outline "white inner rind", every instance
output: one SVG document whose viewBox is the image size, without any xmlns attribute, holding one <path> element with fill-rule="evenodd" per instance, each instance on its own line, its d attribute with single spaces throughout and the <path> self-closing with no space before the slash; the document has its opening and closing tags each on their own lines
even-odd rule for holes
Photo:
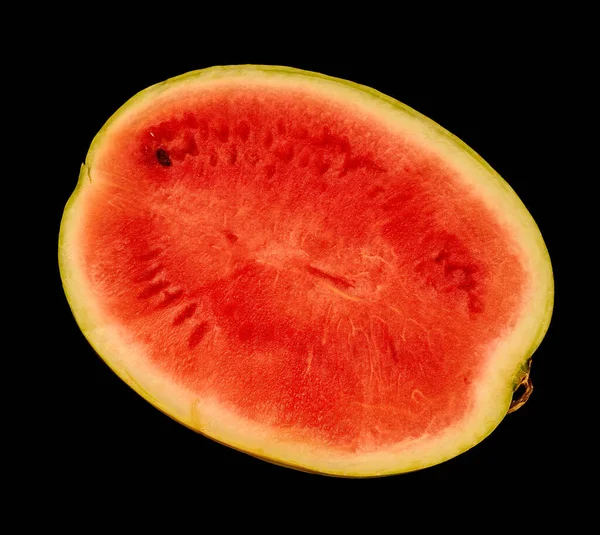
<svg viewBox="0 0 600 535">
<path fill-rule="evenodd" d="M 87 339 L 114 371 L 135 390 L 161 410 L 187 426 L 235 448 L 278 463 L 312 471 L 343 476 L 374 476 L 411 471 L 439 463 L 458 455 L 481 441 L 499 424 L 509 408 L 513 388 L 522 368 L 541 341 L 549 325 L 553 303 L 553 279 L 549 256 L 536 223 L 510 186 L 467 146 L 438 125 L 406 106 L 370 88 L 316 74 L 283 67 L 238 66 L 214 68 L 187 74 L 149 88 L 135 96 L 112 117 L 96 137 L 91 147 L 77 187 L 66 207 L 60 231 L 59 260 L 64 288 L 75 317 Z M 250 90 L 261 85 L 299 88 L 347 103 L 383 124 L 392 132 L 408 134 L 414 142 L 440 155 L 483 200 L 521 249 L 521 259 L 531 281 L 520 316 L 513 329 L 489 352 L 487 364 L 474 387 L 473 402 L 462 421 L 439 434 L 399 443 L 380 452 L 354 454 L 296 442 L 293 436 L 247 420 L 221 406 L 217 398 L 201 397 L 179 386 L 151 365 L 144 355 L 144 350 L 119 325 L 107 324 L 86 275 L 86 267 L 78 244 L 86 241 L 84 236 L 80 237 L 82 215 L 86 209 L 86 200 L 97 184 L 94 168 L 111 139 L 111 133 L 142 117 L 147 103 L 176 100 L 196 91 L 227 84 L 242 84 Z"/>
</svg>

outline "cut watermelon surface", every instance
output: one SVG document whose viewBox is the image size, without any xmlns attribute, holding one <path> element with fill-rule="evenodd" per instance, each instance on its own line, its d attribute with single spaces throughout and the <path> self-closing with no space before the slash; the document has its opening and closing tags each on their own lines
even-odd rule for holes
<svg viewBox="0 0 600 535">
<path fill-rule="evenodd" d="M 145 89 L 116 112 L 94 139 L 60 227 L 59 260 L 65 291 L 78 324 L 97 352 L 124 381 L 159 409 L 189 427 L 227 445 L 278 464 L 331 475 L 363 477 L 412 471 L 442 462 L 476 445 L 497 426 L 510 408 L 513 390 L 527 379 L 530 358 L 548 329 L 553 303 L 553 281 L 549 257 L 536 224 L 515 193 L 476 153 L 435 123 L 406 106 L 370 88 L 322 75 L 284 67 L 230 66 L 193 72 Z"/>
</svg>

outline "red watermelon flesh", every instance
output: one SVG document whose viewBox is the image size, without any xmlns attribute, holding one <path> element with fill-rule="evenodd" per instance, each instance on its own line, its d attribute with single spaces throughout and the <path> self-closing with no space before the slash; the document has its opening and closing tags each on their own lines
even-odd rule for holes
<svg viewBox="0 0 600 535">
<path fill-rule="evenodd" d="M 99 353 L 124 380 L 167 414 L 221 442 L 275 462 L 322 473 L 363 476 L 402 472 L 438 463 L 469 448 L 491 432 L 507 411 L 514 386 L 522 380 L 529 357 L 544 336 L 552 306 L 552 279 L 549 260 L 537 227 L 514 193 L 481 159 L 455 138 L 414 111 L 374 91 L 350 83 L 291 69 L 247 66 L 211 69 L 186 75 L 145 90 L 124 106 L 97 135 L 62 223 L 60 254 L 65 289 L 79 325 Z"/>
</svg>

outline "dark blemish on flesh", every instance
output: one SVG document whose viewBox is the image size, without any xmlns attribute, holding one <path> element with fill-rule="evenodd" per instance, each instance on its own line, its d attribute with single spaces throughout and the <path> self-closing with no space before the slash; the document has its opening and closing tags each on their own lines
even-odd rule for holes
<svg viewBox="0 0 600 535">
<path fill-rule="evenodd" d="M 158 149 L 156 152 L 156 156 L 158 161 L 160 165 L 167 167 L 171 166 L 172 164 L 171 160 L 167 152 L 163 149 Z"/>
</svg>

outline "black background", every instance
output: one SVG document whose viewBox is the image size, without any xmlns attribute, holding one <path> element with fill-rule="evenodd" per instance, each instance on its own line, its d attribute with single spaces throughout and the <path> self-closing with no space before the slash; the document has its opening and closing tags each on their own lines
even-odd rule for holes
<svg viewBox="0 0 600 535">
<path fill-rule="evenodd" d="M 413 492 L 424 499 L 438 490 L 445 492 L 468 488 L 475 493 L 487 493 L 501 488 L 507 503 L 526 492 L 559 492 L 559 482 L 569 465 L 552 462 L 553 448 L 557 450 L 557 421 L 563 394 L 557 366 L 564 343 L 561 336 L 559 225 L 554 208 L 559 199 L 554 179 L 555 171 L 547 156 L 558 144 L 548 112 L 554 97 L 549 91 L 558 75 L 553 50 L 535 44 L 512 52 L 502 47 L 482 52 L 479 45 L 457 45 L 450 40 L 425 53 L 367 50 L 344 52 L 328 45 L 325 53 L 273 46 L 256 52 L 244 42 L 230 51 L 202 44 L 177 48 L 124 46 L 116 48 L 98 46 L 79 57 L 75 44 L 62 47 L 54 67 L 59 82 L 53 97 L 53 120 L 61 123 L 60 175 L 52 186 L 53 225 L 51 234 L 56 244 L 62 210 L 77 181 L 80 165 L 95 134 L 119 106 L 144 87 L 185 72 L 214 65 L 248 63 L 286 65 L 320 72 L 371 86 L 405 103 L 441 124 L 483 156 L 508 182 L 524 202 L 541 229 L 552 258 L 558 287 L 553 322 L 533 361 L 532 375 L 535 389 L 530 401 L 516 413 L 507 416 L 497 429 L 478 446 L 450 461 L 415 473 L 369 480 L 348 480 L 308 474 L 266 463 L 218 444 L 191 431 L 159 412 L 120 381 L 94 352 L 77 327 L 63 294 L 57 265 L 54 266 L 54 315 L 58 375 L 53 396 L 53 462 L 62 480 L 84 493 L 108 486 L 128 490 L 153 489 L 157 494 L 187 493 L 200 485 L 214 495 L 254 494 L 257 485 L 276 495 L 302 488 L 308 500 L 318 492 L 352 492 L 391 497 Z"/>
</svg>

